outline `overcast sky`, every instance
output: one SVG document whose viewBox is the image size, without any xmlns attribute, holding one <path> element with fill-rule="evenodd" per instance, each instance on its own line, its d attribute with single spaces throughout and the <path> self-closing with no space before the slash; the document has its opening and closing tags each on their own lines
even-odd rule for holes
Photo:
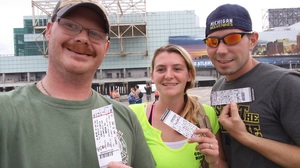
<svg viewBox="0 0 300 168">
<path fill-rule="evenodd" d="M 218 6 L 225 3 L 230 3 L 239 4 L 247 8 L 252 18 L 253 22 L 253 29 L 257 31 L 261 31 L 262 23 L 262 11 L 266 9 L 277 8 L 296 8 L 300 7 L 300 0 L 280 0 L 276 1 L 264 0 L 254 0 L 250 1 L 232 0 L 146 0 L 146 6 L 148 12 L 153 11 L 163 11 L 186 10 L 195 10 L 200 19 L 200 26 L 205 28 L 205 21 L 208 14 L 214 9 Z M 23 28 L 23 16 L 28 16 L 32 15 L 31 0 L 11 0 L 7 1 L 1 1 L 0 12 L 1 25 L 0 28 L 0 55 L 7 54 L 14 54 L 13 39 L 13 28 Z"/>
</svg>

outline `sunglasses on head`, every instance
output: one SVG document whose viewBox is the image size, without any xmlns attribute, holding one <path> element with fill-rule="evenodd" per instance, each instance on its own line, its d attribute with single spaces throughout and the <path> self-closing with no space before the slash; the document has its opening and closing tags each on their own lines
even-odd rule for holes
<svg viewBox="0 0 300 168">
<path fill-rule="evenodd" d="M 208 37 L 203 40 L 206 44 L 208 46 L 214 48 L 218 47 L 219 44 L 221 40 L 225 43 L 224 44 L 230 45 L 234 45 L 241 41 L 242 37 L 247 34 L 252 34 L 252 32 L 240 32 L 236 33 L 230 33 L 222 37 L 218 37 L 214 36 Z"/>
</svg>

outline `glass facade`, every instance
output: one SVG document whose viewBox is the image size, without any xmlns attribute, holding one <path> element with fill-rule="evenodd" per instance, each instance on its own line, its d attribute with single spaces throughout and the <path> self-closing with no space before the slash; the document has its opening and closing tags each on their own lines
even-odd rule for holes
<svg viewBox="0 0 300 168">
<path fill-rule="evenodd" d="M 110 33 L 110 37 L 111 45 L 107 54 L 98 70 L 95 74 L 93 84 L 93 88 L 98 91 L 105 94 L 109 93 L 110 89 L 118 86 L 126 92 L 127 88 L 141 83 L 150 82 L 150 64 L 154 51 L 161 46 L 169 44 L 169 36 L 199 36 L 204 38 L 204 28 L 199 26 L 199 20 L 194 11 L 185 11 L 151 12 L 146 13 L 146 20 L 141 19 L 137 14 L 129 14 L 122 18 L 121 27 L 119 22 L 114 22 L 114 14 L 110 14 L 110 18 L 112 30 L 116 32 L 119 30 L 123 33 L 121 38 L 119 34 Z M 0 87 L 17 86 L 29 82 L 41 80 L 46 73 L 48 64 L 47 59 L 47 54 L 43 52 L 46 51 L 47 47 L 43 34 L 46 25 L 49 18 L 44 15 L 44 19 L 38 18 L 34 24 L 31 16 L 24 16 L 24 28 L 14 28 L 15 57 L 0 57 Z M 212 74 L 213 69 L 209 69 L 207 74 Z M 214 80 L 214 77 L 209 76 L 207 80 Z M 201 70 L 202 74 L 207 72 Z M 33 24 L 38 25 L 34 28 Z"/>
<path fill-rule="evenodd" d="M 111 69 L 134 68 L 143 68 L 150 67 L 150 63 L 153 54 L 156 49 L 163 45 L 169 44 L 169 36 L 179 36 L 183 35 L 198 36 L 204 37 L 204 28 L 200 28 L 199 24 L 199 20 L 194 11 L 173 11 L 169 12 L 153 12 L 147 13 L 147 24 L 146 28 L 147 38 L 135 37 L 137 38 L 125 38 L 120 41 L 120 39 L 112 37 L 111 40 L 111 44 L 108 55 L 105 59 L 103 64 L 101 65 L 101 69 Z M 122 54 L 109 54 L 112 53 L 121 53 L 121 43 L 122 43 L 125 52 L 130 54 L 120 55 Z M 137 20 L 136 16 L 132 15 L 132 16 L 126 19 L 130 20 Z M 142 54 L 138 53 L 142 51 L 146 52 Z"/>
<path fill-rule="evenodd" d="M 33 26 L 33 20 L 31 16 L 24 16 L 23 24 L 24 28 L 14 28 L 14 55 L 17 56 L 25 56 L 40 55 L 44 55 L 45 48 L 47 48 L 47 42 L 46 44 L 44 40 L 43 33 L 44 29 L 34 29 Z M 41 18 L 37 19 L 35 24 L 46 26 L 48 19 L 46 16 L 42 16 L 45 18 L 39 19 Z"/>
</svg>

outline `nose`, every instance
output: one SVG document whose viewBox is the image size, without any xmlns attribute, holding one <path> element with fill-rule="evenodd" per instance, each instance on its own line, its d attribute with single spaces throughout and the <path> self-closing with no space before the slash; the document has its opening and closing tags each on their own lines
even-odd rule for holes
<svg viewBox="0 0 300 168">
<path fill-rule="evenodd" d="M 89 33 L 87 29 L 83 28 L 80 33 L 76 35 L 75 40 L 77 42 L 85 43 L 89 43 Z"/>
<path fill-rule="evenodd" d="M 220 55 L 224 54 L 228 52 L 227 45 L 222 41 L 224 40 L 221 40 L 217 48 L 217 54 Z"/>
<path fill-rule="evenodd" d="M 168 69 L 167 70 L 165 76 L 165 78 L 170 79 L 172 79 L 174 76 L 173 70 L 170 68 Z"/>
</svg>

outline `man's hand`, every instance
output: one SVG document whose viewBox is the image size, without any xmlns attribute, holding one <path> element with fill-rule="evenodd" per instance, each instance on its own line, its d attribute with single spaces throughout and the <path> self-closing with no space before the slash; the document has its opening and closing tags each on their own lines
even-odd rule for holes
<svg viewBox="0 0 300 168">
<path fill-rule="evenodd" d="M 111 162 L 108 164 L 108 168 L 133 168 L 131 167 L 118 162 Z"/>
<path fill-rule="evenodd" d="M 223 109 L 218 119 L 220 123 L 231 136 L 238 140 L 240 138 L 244 135 L 248 133 L 246 129 L 245 125 L 239 114 L 237 104 L 234 102 L 230 103 L 232 104 L 227 104 Z"/>
</svg>

